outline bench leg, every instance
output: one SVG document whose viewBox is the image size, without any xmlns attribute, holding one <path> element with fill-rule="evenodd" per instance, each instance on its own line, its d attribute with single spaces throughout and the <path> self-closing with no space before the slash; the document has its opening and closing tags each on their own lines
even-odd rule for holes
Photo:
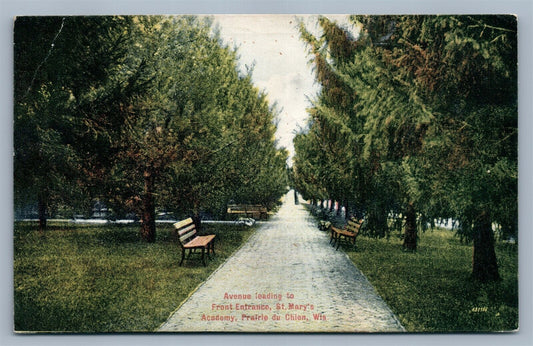
<svg viewBox="0 0 533 346">
<path fill-rule="evenodd" d="M 331 243 L 334 248 L 335 246 L 335 245 L 338 240 L 340 236 L 339 234 L 335 233 L 332 231 L 330 239 L 330 245 Z"/>
<path fill-rule="evenodd" d="M 207 252 L 207 256 L 209 259 L 210 260 L 212 259 L 210 254 L 212 251 L 211 246 L 211 242 L 207 244 L 206 247 Z"/>
<path fill-rule="evenodd" d="M 214 238 L 210 243 L 211 251 L 213 255 L 215 255 L 214 244 Z"/>
<path fill-rule="evenodd" d="M 202 247 L 202 261 L 205 267 L 206 266 L 207 266 L 205 259 L 205 247 Z"/>
<path fill-rule="evenodd" d="M 185 249 L 182 249 L 182 256 L 179 266 L 180 266 L 182 265 L 185 258 Z"/>
<path fill-rule="evenodd" d="M 337 244 L 336 249 L 337 251 L 340 245 L 341 235 L 338 235 L 337 238 Z"/>
<path fill-rule="evenodd" d="M 338 250 L 338 249 L 340 245 L 340 238 L 341 236 L 345 238 L 343 239 L 348 242 L 348 238 L 347 236 L 342 235 L 338 235 L 337 240 L 337 245 L 336 249 Z M 354 237 L 348 237 L 350 238 L 353 240 L 351 242 L 353 243 L 354 251 L 356 248 L 356 238 Z"/>
</svg>

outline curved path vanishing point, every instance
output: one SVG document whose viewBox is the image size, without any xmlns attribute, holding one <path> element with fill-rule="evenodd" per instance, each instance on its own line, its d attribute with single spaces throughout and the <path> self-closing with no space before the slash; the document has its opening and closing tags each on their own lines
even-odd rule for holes
<svg viewBox="0 0 533 346">
<path fill-rule="evenodd" d="M 258 229 L 246 243 L 218 269 L 182 304 L 158 330 L 166 332 L 403 332 L 404 328 L 362 273 L 356 268 L 343 251 L 336 251 L 329 243 L 328 235 L 318 229 L 315 221 L 302 205 L 294 205 L 294 193 L 290 191 L 278 213 Z"/>
</svg>

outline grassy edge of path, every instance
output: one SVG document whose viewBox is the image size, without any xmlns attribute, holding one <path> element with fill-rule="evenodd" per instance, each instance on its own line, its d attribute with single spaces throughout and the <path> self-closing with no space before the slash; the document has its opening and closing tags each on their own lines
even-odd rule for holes
<svg viewBox="0 0 533 346">
<path fill-rule="evenodd" d="M 16 222 L 14 228 L 14 324 L 16 332 L 66 332 L 85 333 L 118 332 L 151 332 L 158 328 L 185 299 L 239 248 L 244 244 L 258 227 L 245 228 L 232 225 L 216 225 L 204 224 L 203 232 L 217 235 L 215 246 L 216 256 L 205 268 L 197 257 L 192 257 L 181 267 L 177 266 L 182 255 L 171 225 L 158 226 L 157 241 L 151 244 L 140 242 L 138 235 L 138 226 L 91 226 L 51 224 L 48 231 L 40 235 L 33 224 Z"/>
<path fill-rule="evenodd" d="M 403 252 L 400 234 L 394 234 L 387 239 L 378 239 L 361 236 L 357 237 L 357 249 L 344 243 L 340 248 L 363 273 L 396 315 L 408 332 L 464 333 L 471 332 L 513 332 L 519 329 L 518 272 L 518 246 L 497 242 L 496 249 L 501 281 L 490 283 L 480 283 L 471 279 L 472 244 L 462 242 L 455 236 L 453 231 L 437 228 L 419 234 L 418 247 L 417 252 Z"/>
<path fill-rule="evenodd" d="M 396 315 L 407 332 L 445 333 L 492 332 L 513 332 L 519 329 L 518 270 L 518 249 L 517 245 L 496 242 L 496 251 L 501 281 L 490 283 L 479 283 L 470 278 L 472 262 L 472 244 L 463 242 L 451 231 L 440 227 L 419 233 L 417 252 L 403 252 L 399 233 L 394 233 L 388 238 L 378 239 L 361 236 L 357 237 L 357 249 L 344 243 L 340 248 L 363 273 Z M 305 204 L 306 209 L 310 210 L 309 205 Z"/>
<path fill-rule="evenodd" d="M 518 330 L 518 253 L 516 249 L 500 243 L 496 248 L 502 281 L 490 283 L 479 283 L 470 278 L 471 269 L 472 245 L 463 243 L 448 230 L 442 229 L 434 229 L 421 234 L 417 253 L 402 252 L 401 241 L 398 237 L 388 239 L 374 239 L 359 237 L 357 251 L 344 246 L 345 252 L 357 267 L 361 270 L 398 317 L 408 332 L 490 332 L 513 331 Z"/>
</svg>

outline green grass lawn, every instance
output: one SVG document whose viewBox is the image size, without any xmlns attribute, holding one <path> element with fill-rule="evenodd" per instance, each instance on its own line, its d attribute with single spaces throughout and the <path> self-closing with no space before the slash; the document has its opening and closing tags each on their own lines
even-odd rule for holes
<svg viewBox="0 0 533 346">
<path fill-rule="evenodd" d="M 204 225 L 203 233 L 217 233 L 215 248 L 216 256 L 205 268 L 198 257 L 193 257 L 180 268 L 181 251 L 170 225 L 158 226 L 156 243 L 150 244 L 140 242 L 138 234 L 138 226 L 80 226 L 52 224 L 44 234 L 37 232 L 35 224 L 16 223 L 14 230 L 14 318 L 16 331 L 71 332 L 152 332 L 161 325 L 178 306 L 254 232 L 255 228 L 246 228 L 230 225 Z"/>
<path fill-rule="evenodd" d="M 357 237 L 357 251 L 343 244 L 343 248 L 352 260 L 365 275 L 399 318 L 406 330 L 412 332 L 471 332 L 510 331 L 518 328 L 518 253 L 516 248 L 506 244 L 498 243 L 496 247 L 499 269 L 502 280 L 495 283 L 479 283 L 470 279 L 472 255 L 472 245 L 461 243 L 450 230 L 436 229 L 420 234 L 418 251 L 413 253 L 402 252 L 401 241 L 398 237 L 392 237 L 388 240 Z"/>
<path fill-rule="evenodd" d="M 172 311 L 231 254 L 254 233 L 254 228 L 243 228 L 225 225 L 205 225 L 204 233 L 217 233 L 216 258 L 204 267 L 199 259 L 186 261 L 183 267 L 178 267 L 181 251 L 173 236 L 171 226 L 158 226 L 157 240 L 153 245 L 139 241 L 137 226 L 92 226 L 52 225 L 43 235 L 35 230 L 35 225 L 16 222 L 14 236 L 14 273 L 15 331 L 80 332 L 151 332 L 167 319 Z M 418 251 L 414 253 L 402 252 L 400 239 L 392 237 L 388 240 L 359 237 L 357 252 L 344 245 L 344 250 L 364 273 L 399 318 L 406 329 L 413 332 L 465 332 L 508 331 L 518 328 L 518 254 L 515 248 L 499 243 L 496 248 L 502 278 L 501 282 L 482 284 L 470 280 L 472 245 L 460 243 L 450 230 L 432 230 L 420 235 Z"/>
</svg>

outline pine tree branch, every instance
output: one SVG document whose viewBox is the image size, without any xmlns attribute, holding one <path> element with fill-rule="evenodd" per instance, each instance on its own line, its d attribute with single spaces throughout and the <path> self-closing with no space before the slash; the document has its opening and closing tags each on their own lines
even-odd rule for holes
<svg viewBox="0 0 533 346">
<path fill-rule="evenodd" d="M 61 25 L 57 33 L 52 41 L 49 49 L 47 54 L 43 60 L 38 66 L 34 72 L 32 79 L 25 94 L 24 95 L 23 99 L 25 99 L 31 90 L 34 82 L 36 78 L 37 74 L 40 69 L 46 62 L 50 56 L 54 47 L 56 41 L 63 29 L 65 21 L 65 17 L 63 17 L 62 20 Z"/>
</svg>

